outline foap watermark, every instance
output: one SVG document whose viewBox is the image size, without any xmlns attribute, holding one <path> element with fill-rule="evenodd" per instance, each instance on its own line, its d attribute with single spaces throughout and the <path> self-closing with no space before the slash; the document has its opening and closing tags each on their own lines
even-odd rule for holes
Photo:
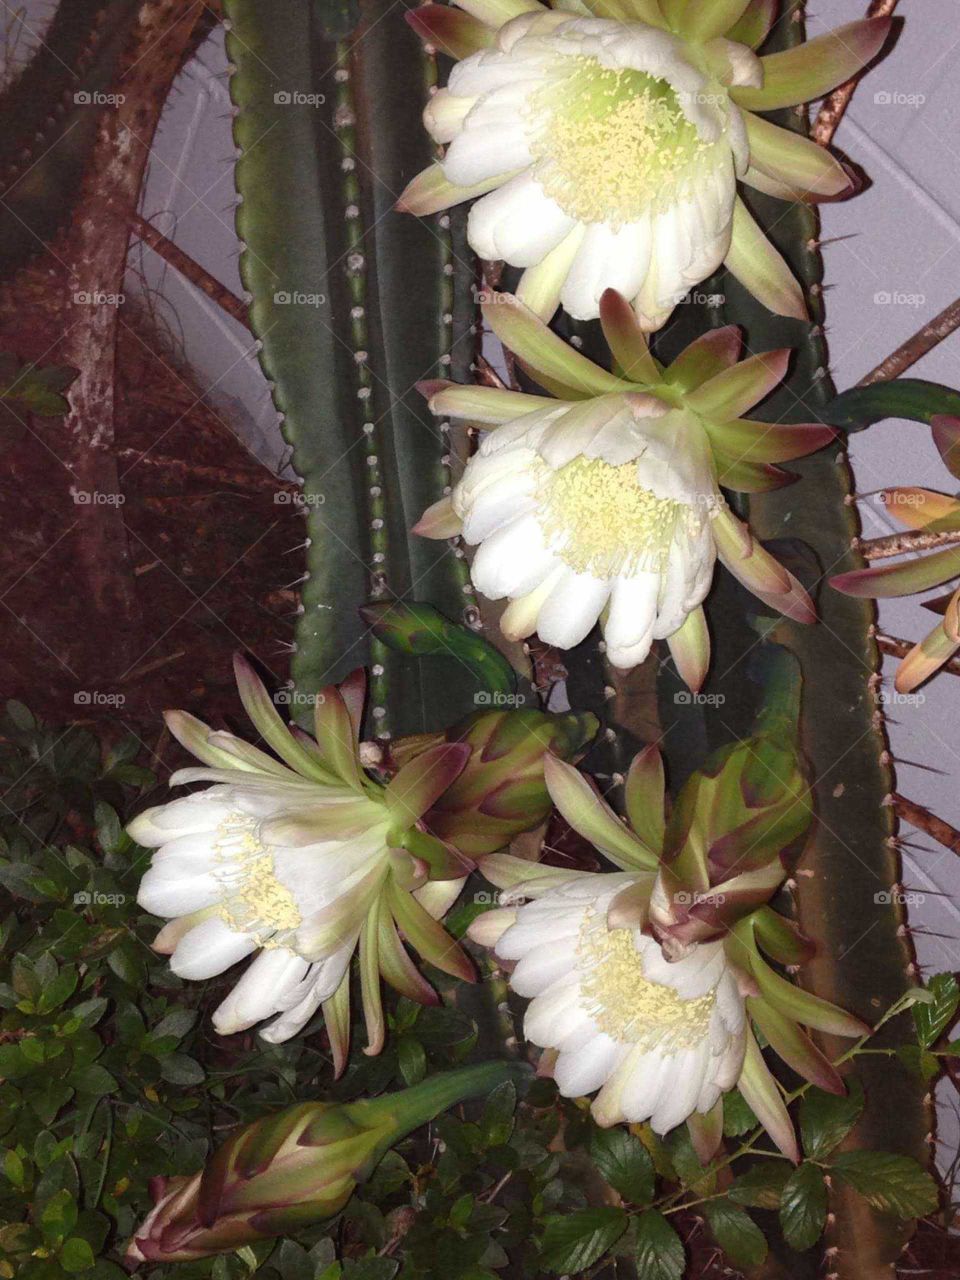
<svg viewBox="0 0 960 1280">
<path fill-rule="evenodd" d="M 875 292 L 873 299 L 875 305 L 892 306 L 902 306 L 916 309 L 922 307 L 927 303 L 925 294 L 895 290 L 891 291 L 882 290 Z"/>
<path fill-rule="evenodd" d="M 294 291 L 279 290 L 274 293 L 273 298 L 274 305 L 295 306 L 322 307 L 326 305 L 327 299 L 326 294 L 292 290 Z"/>
<path fill-rule="evenodd" d="M 75 692 L 73 701 L 76 706 L 91 707 L 104 707 L 119 708 L 125 706 L 126 696 L 121 693 L 109 692 L 97 690 L 80 690 Z"/>
<path fill-rule="evenodd" d="M 76 105 L 111 106 L 121 106 L 126 100 L 126 95 L 119 93 L 107 93 L 100 91 L 78 90 L 73 95 L 73 100 Z"/>
<path fill-rule="evenodd" d="M 321 493 L 306 493 L 296 490 L 283 489 L 275 492 L 273 501 L 275 505 L 290 505 L 300 507 L 316 507 L 325 505 L 325 495 Z"/>
<path fill-rule="evenodd" d="M 123 305 L 126 301 L 125 296 L 122 292 L 114 293 L 97 290 L 92 291 L 78 291 L 73 293 L 72 300 L 75 305 L 94 306 L 105 306 L 118 307 Z"/>
<path fill-rule="evenodd" d="M 889 905 L 894 904 L 898 905 L 917 906 L 925 902 L 925 895 L 919 892 L 905 890 L 896 886 L 892 889 L 878 891 L 873 896 L 874 903 L 878 905 Z"/>
<path fill-rule="evenodd" d="M 127 900 L 127 896 L 119 893 L 105 893 L 95 890 L 84 890 L 76 892 L 73 896 L 74 905 L 82 907 L 99 906 L 122 906 Z"/>
<path fill-rule="evenodd" d="M 69 491 L 74 504 L 84 506 L 123 506 L 126 500 L 125 495 L 121 493 L 108 493 L 94 490 L 94 491 L 79 490 L 72 486 Z"/>
<path fill-rule="evenodd" d="M 915 109 L 923 106 L 926 101 L 926 95 L 921 93 L 910 93 L 898 90 L 880 90 L 874 93 L 873 100 L 876 105 L 904 107 Z"/>
<path fill-rule="evenodd" d="M 476 706 L 487 707 L 518 707 L 526 704 L 526 696 L 520 693 L 506 693 L 502 691 L 479 691 L 474 696 L 474 702 Z"/>
<path fill-rule="evenodd" d="M 287 106 L 305 106 L 318 107 L 324 105 L 326 101 L 326 94 L 307 93 L 297 90 L 277 90 L 273 96 L 273 100 L 276 105 Z"/>
<path fill-rule="evenodd" d="M 724 704 L 727 696 L 717 693 L 705 693 L 682 690 L 674 694 L 673 702 L 678 705 L 715 706 L 720 706 Z"/>
<path fill-rule="evenodd" d="M 908 693 L 899 691 L 895 689 L 881 689 L 877 696 L 878 702 L 884 706 L 920 706 L 926 702 L 926 694 L 922 691 Z"/>
<path fill-rule="evenodd" d="M 925 492 L 917 489 L 893 489 L 889 490 L 882 490 L 874 496 L 875 503 L 887 509 L 900 506 L 907 507 L 918 507 L 923 505 L 926 500 Z"/>
<path fill-rule="evenodd" d="M 313 707 L 325 705 L 325 695 L 321 693 L 309 693 L 288 687 L 277 691 L 273 696 L 273 700 L 276 705 L 289 707 L 306 706 Z"/>
<path fill-rule="evenodd" d="M 726 302 L 725 294 L 718 292 L 708 293 L 702 290 L 695 289 L 687 293 L 680 293 L 675 296 L 676 305 L 699 305 L 716 308 L 721 306 Z"/>
<path fill-rule="evenodd" d="M 480 890 L 473 895 L 473 902 L 478 905 L 495 907 L 503 905 L 518 906 L 523 904 L 527 899 L 515 896 L 514 894 L 496 890 Z"/>
<path fill-rule="evenodd" d="M 688 907 L 704 904 L 711 905 L 723 905 L 727 899 L 723 893 L 715 892 L 700 892 L 681 890 L 673 894 L 673 900 L 677 905 Z"/>
</svg>

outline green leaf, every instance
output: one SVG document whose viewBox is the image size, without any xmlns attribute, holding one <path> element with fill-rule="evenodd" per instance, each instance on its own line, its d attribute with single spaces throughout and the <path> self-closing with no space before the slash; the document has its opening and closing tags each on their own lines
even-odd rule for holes
<svg viewBox="0 0 960 1280">
<path fill-rule="evenodd" d="M 399 1040 L 397 1048 L 399 1069 L 404 1082 L 408 1086 L 412 1086 L 420 1082 L 424 1077 L 426 1070 L 426 1053 L 420 1042 L 411 1036 L 404 1036 Z"/>
<path fill-rule="evenodd" d="M 742 1269 L 759 1266 L 765 1260 L 767 1253 L 767 1242 L 760 1228 L 744 1210 L 722 1199 L 707 1202 L 703 1207 L 712 1234 L 728 1259 L 735 1266 Z"/>
<path fill-rule="evenodd" d="M 108 853 L 120 851 L 127 844 L 129 839 L 126 835 L 116 811 L 108 804 L 98 801 L 95 806 L 95 817 L 97 840 L 103 850 Z"/>
<path fill-rule="evenodd" d="M 201 1083 L 205 1077 L 204 1071 L 200 1064 L 193 1058 L 187 1055 L 175 1052 L 160 1059 L 160 1074 L 168 1083 L 180 1085 L 193 1085 Z"/>
<path fill-rule="evenodd" d="M 38 1013 L 47 1013 L 59 1007 L 73 994 L 78 982 L 78 973 L 74 968 L 68 967 L 61 970 L 52 981 L 45 985 L 38 1003 Z"/>
<path fill-rule="evenodd" d="M 591 1140 L 591 1155 L 596 1166 L 608 1183 L 627 1201 L 633 1204 L 646 1205 L 651 1201 L 654 1189 L 654 1171 L 652 1159 L 642 1142 L 626 1128 L 618 1126 L 610 1129 L 596 1129 Z"/>
<path fill-rule="evenodd" d="M 639 1280 L 680 1280 L 684 1273 L 686 1260 L 683 1245 L 677 1233 L 662 1214 L 654 1210 L 647 1210 L 636 1219 L 635 1239 L 637 1276 Z"/>
<path fill-rule="evenodd" d="M 65 1241 L 60 1252 L 59 1260 L 64 1270 L 71 1274 L 82 1272 L 93 1266 L 95 1259 L 91 1247 L 87 1241 L 79 1237 L 71 1237 Z"/>
<path fill-rule="evenodd" d="M 726 1137 L 738 1137 L 757 1127 L 758 1120 L 738 1089 L 732 1089 L 723 1096 L 723 1132 Z"/>
<path fill-rule="evenodd" d="M 850 1093 L 846 1096 L 836 1096 L 812 1086 L 800 1103 L 799 1120 L 804 1152 L 809 1159 L 820 1159 L 836 1148 L 856 1124 L 863 1110 L 864 1102 L 862 1087 L 856 1079 L 850 1081 Z"/>
<path fill-rule="evenodd" d="M 544 1230 L 542 1242 L 540 1263 L 546 1270 L 564 1274 L 577 1274 L 586 1270 L 608 1251 L 626 1229 L 629 1219 L 623 1210 L 615 1208 L 588 1208 L 564 1214 L 550 1215 L 543 1220 Z"/>
<path fill-rule="evenodd" d="M 96 1097 L 116 1092 L 118 1085 L 116 1079 L 103 1067 L 95 1063 L 75 1070 L 69 1076 L 69 1083 L 76 1089 L 78 1093 Z"/>
<path fill-rule="evenodd" d="M 822 1170 L 816 1164 L 804 1163 L 795 1169 L 788 1179 L 783 1189 L 780 1208 L 780 1221 L 785 1239 L 790 1246 L 799 1251 L 811 1247 L 819 1238 L 824 1228 L 827 1205 L 827 1191 Z"/>
<path fill-rule="evenodd" d="M 183 1009 L 176 1009 L 164 1017 L 150 1033 L 151 1039 L 156 1040 L 167 1037 L 173 1037 L 179 1040 L 190 1030 L 196 1020 L 197 1014 L 195 1010 Z"/>
<path fill-rule="evenodd" d="M 931 1048 L 953 1021 L 960 1005 L 960 986 L 952 973 L 942 973 L 933 976 L 927 984 L 927 989 L 933 998 L 931 1002 L 914 1004 L 912 1011 L 920 1045 L 926 1049 Z"/>
<path fill-rule="evenodd" d="M 775 1210 L 779 1208 L 783 1189 L 791 1174 L 791 1166 L 785 1161 L 770 1159 L 756 1165 L 735 1179 L 727 1191 L 729 1199 L 743 1205 L 762 1209 Z"/>
<path fill-rule="evenodd" d="M 935 1180 L 914 1160 L 905 1156 L 883 1152 L 855 1150 L 839 1153 L 831 1163 L 831 1172 L 863 1196 L 875 1209 L 904 1219 L 926 1215 L 937 1207 L 938 1195 Z"/>
<path fill-rule="evenodd" d="M 516 1089 L 512 1081 L 505 1081 L 494 1089 L 486 1099 L 480 1123 L 480 1130 L 485 1146 L 496 1147 L 504 1145 L 509 1139 L 513 1131 L 516 1105 Z"/>
<path fill-rule="evenodd" d="M 59 1240 L 67 1236 L 76 1224 L 77 1218 L 77 1207 L 69 1191 L 64 1189 L 55 1193 L 45 1204 L 40 1214 L 40 1227 L 47 1240 Z"/>
</svg>

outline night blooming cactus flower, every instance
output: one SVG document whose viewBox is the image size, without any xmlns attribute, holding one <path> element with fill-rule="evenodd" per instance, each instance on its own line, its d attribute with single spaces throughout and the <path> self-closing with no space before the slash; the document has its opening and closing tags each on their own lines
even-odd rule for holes
<svg viewBox="0 0 960 1280">
<path fill-rule="evenodd" d="M 410 999 L 432 1003 L 437 996 L 413 964 L 399 935 L 439 969 L 468 980 L 474 976 L 471 961 L 436 921 L 452 903 L 473 863 L 425 830 L 422 817 L 462 769 L 471 752 L 465 744 L 440 743 L 416 757 L 384 785 L 367 775 L 359 762 L 358 739 L 365 688 L 362 672 L 316 695 L 316 738 L 285 725 L 265 688 L 245 659 L 237 658 L 236 671 L 242 704 L 273 756 L 228 733 L 213 731 L 185 712 L 167 713 L 169 731 L 203 763 L 174 773 L 172 785 L 207 781 L 211 786 L 142 813 L 128 827 L 137 843 L 158 849 L 141 884 L 137 902 L 147 910 L 170 920 L 153 943 L 182 979 L 209 979 L 245 959 L 252 961 L 213 1015 L 216 1030 L 229 1035 L 272 1017 L 262 1036 L 277 1043 L 293 1036 L 322 1007 L 338 1071 L 345 1060 L 349 1030 L 349 965 L 358 948 L 369 1052 L 378 1052 L 385 1037 L 379 974 Z"/>
<path fill-rule="evenodd" d="M 603 290 L 613 286 L 629 298 L 645 330 L 658 329 L 688 290 L 724 265 L 777 314 L 806 317 L 801 288 L 737 196 L 737 180 L 785 200 L 839 198 L 856 187 L 848 171 L 820 146 L 753 113 L 811 101 L 860 71 L 878 52 L 889 30 L 890 19 L 864 20 L 767 58 L 755 55 L 775 19 L 777 5 L 769 0 L 573 0 L 551 10 L 533 0 L 458 0 L 465 14 L 436 4 L 413 9 L 407 18 L 427 42 L 461 60 L 425 109 L 425 125 L 435 141 L 446 146 L 443 158 L 412 181 L 398 203 L 402 210 L 426 215 L 478 197 L 469 214 L 468 239 L 476 253 L 524 269 L 517 295 L 546 319 L 561 305 L 576 319 L 596 318 Z"/>
<path fill-rule="evenodd" d="M 532 999 L 524 1019 L 524 1036 L 534 1044 L 556 1052 L 551 1071 L 561 1093 L 571 1098 L 598 1091 L 591 1110 L 599 1125 L 648 1121 L 656 1133 L 664 1134 L 696 1112 L 707 1114 L 741 1075 L 746 1045 L 746 1016 L 737 978 L 727 963 L 722 942 L 699 945 L 674 964 L 666 959 L 659 944 L 638 929 L 611 927 L 607 915 L 618 894 L 634 882 L 630 875 L 552 872 L 520 884 L 518 891 L 533 900 L 516 909 L 505 907 L 480 918 L 471 935 L 493 947 L 498 958 L 515 963 L 509 984 L 520 995 Z"/>
<path fill-rule="evenodd" d="M 462 539 L 479 548 L 470 568 L 474 584 L 488 599 L 510 599 L 500 621 L 503 632 L 514 641 L 537 632 L 543 641 L 566 650 L 581 642 L 599 619 L 610 663 L 628 669 L 644 661 L 654 640 L 665 639 L 687 684 L 698 689 L 709 665 L 709 640 L 701 604 L 711 586 L 716 558 L 768 606 L 799 622 L 815 621 L 813 605 L 798 581 L 761 546 L 725 503 L 720 487 L 749 491 L 772 489 L 794 478 L 771 464 L 815 451 L 834 436 L 832 428 L 819 424 L 767 423 L 740 417 L 781 382 L 790 357 L 789 349 L 759 354 L 740 361 L 741 333 L 731 325 L 697 339 L 666 369 L 654 361 L 626 299 L 610 289 L 603 297 L 600 317 L 619 372 L 606 372 L 563 341 L 512 295 L 495 295 L 484 304 L 485 320 L 534 378 L 557 398 L 434 382 L 422 386 L 434 414 L 470 421 L 488 431 L 452 493 L 428 510 L 415 529 L 427 537 Z"/>
<path fill-rule="evenodd" d="M 899 597 L 925 591 L 960 578 L 960 546 L 947 545 L 927 555 L 843 573 L 830 578 L 830 585 L 847 595 L 874 598 Z M 948 597 L 942 620 L 910 651 L 899 665 L 894 686 L 900 693 L 909 693 L 936 673 L 960 648 L 960 587 Z M 960 502 L 954 497 L 922 488 L 903 486 L 886 489 L 880 496 L 888 512 L 910 530 L 932 534 L 956 534 L 960 529 Z M 960 443 L 960 420 L 942 418 L 939 425 L 942 453 Z"/>
<path fill-rule="evenodd" d="M 687 1120 L 701 1157 L 709 1160 L 719 1140 L 722 1124 L 721 1094 L 736 1084 L 784 1154 L 799 1158 L 795 1134 L 778 1086 L 763 1060 L 754 1027 L 794 1070 L 830 1093 L 844 1092 L 838 1073 L 797 1024 L 837 1035 L 857 1036 L 868 1030 L 859 1020 L 786 980 L 767 963 L 760 951 L 783 964 L 796 965 L 811 957 L 810 942 L 768 903 L 787 875 L 786 862 L 809 830 L 812 813 L 795 745 L 797 703 L 789 664 L 777 672 L 785 696 L 750 739 L 719 752 L 685 784 L 667 822 L 664 810 L 664 771 L 657 749 L 648 748 L 635 758 L 623 787 L 628 824 L 607 805 L 591 782 L 570 765 L 548 758 L 545 774 L 551 796 L 564 819 L 619 870 L 581 873 L 496 853 L 482 863 L 484 875 L 501 890 L 499 906 L 474 920 L 469 935 L 510 967 L 510 986 L 531 1001 L 524 1020 L 525 1038 L 547 1051 L 540 1063 L 565 1097 L 596 1093 L 591 1109 L 599 1125 L 647 1121 L 660 1134 Z"/>
</svg>

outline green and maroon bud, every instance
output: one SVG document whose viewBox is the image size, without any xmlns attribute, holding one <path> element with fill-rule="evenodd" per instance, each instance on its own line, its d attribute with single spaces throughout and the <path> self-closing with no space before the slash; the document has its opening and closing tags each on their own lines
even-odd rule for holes
<svg viewBox="0 0 960 1280">
<path fill-rule="evenodd" d="M 263 1118 L 239 1130 L 215 1151 L 204 1169 L 191 1177 L 157 1178 L 150 1183 L 155 1205 L 129 1243 L 125 1262 L 131 1270 L 141 1263 L 189 1261 L 234 1250 L 250 1243 L 288 1233 L 337 1213 L 347 1202 L 358 1184 L 368 1177 L 391 1146 L 450 1107 L 472 1097 L 484 1095 L 503 1081 L 525 1079 L 531 1069 L 523 1063 L 489 1062 L 442 1073 L 417 1086 L 375 1099 L 342 1104 L 307 1102 Z"/>
<path fill-rule="evenodd" d="M 579 754 L 597 731 L 598 723 L 593 714 L 550 714 L 531 709 L 478 711 L 447 731 L 447 742 L 469 746 L 472 753 L 461 771 L 427 815 L 425 824 L 431 833 L 454 846 L 466 857 L 475 859 L 504 848 L 513 837 L 540 824 L 548 815 L 552 803 L 544 777 L 545 756 L 567 760 Z"/>
</svg>

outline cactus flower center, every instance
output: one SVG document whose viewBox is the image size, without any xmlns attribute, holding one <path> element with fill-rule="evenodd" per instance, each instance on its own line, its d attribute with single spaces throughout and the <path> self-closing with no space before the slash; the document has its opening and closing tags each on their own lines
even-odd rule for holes
<svg viewBox="0 0 960 1280">
<path fill-rule="evenodd" d="M 679 521 L 690 521 L 699 528 L 699 521 L 693 508 L 684 502 L 659 497 L 638 482 L 636 461 L 614 466 L 602 460 L 579 456 L 559 469 L 545 473 L 538 516 L 543 534 L 557 555 L 575 571 L 605 578 L 647 570 L 661 572 Z"/>
<path fill-rule="evenodd" d="M 224 888 L 224 895 L 218 906 L 220 916 L 230 928 L 237 932 L 257 935 L 259 945 L 265 948 L 285 945 L 283 934 L 298 928 L 303 921 L 293 893 L 277 876 L 273 853 L 261 840 L 256 819 L 235 812 L 228 816 L 218 827 L 213 847 L 214 873 Z"/>
<path fill-rule="evenodd" d="M 674 88 L 666 81 L 639 70 L 605 68 L 593 57 L 578 55 L 559 58 L 555 76 L 529 99 L 530 149 L 536 161 L 535 178 L 566 214 L 583 222 L 606 222 L 616 227 L 635 220 L 652 206 L 673 202 L 678 183 L 698 158 L 715 145 L 702 142 L 695 125 L 686 117 Z"/>
<path fill-rule="evenodd" d="M 632 928 L 608 929 L 604 918 L 590 911 L 581 929 L 578 944 L 581 972 L 581 1000 L 585 1009 L 603 1032 L 620 1042 L 657 1046 L 669 1051 L 690 1048 L 700 1043 L 708 1033 L 715 1000 L 714 990 L 702 996 L 686 999 L 671 987 L 649 980 L 644 973 L 642 957 L 635 944 Z"/>
</svg>

